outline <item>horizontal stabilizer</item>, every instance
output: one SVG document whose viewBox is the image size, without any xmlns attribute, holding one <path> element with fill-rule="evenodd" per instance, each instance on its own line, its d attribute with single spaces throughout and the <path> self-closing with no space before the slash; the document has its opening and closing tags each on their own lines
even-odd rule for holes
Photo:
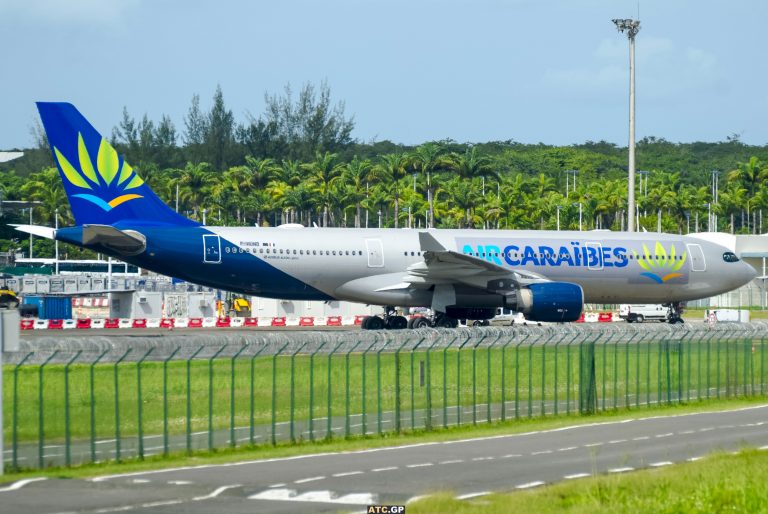
<svg viewBox="0 0 768 514">
<path fill-rule="evenodd" d="M 82 244 L 91 247 L 97 246 L 124 255 L 135 255 L 144 251 L 146 247 L 146 238 L 141 234 L 133 230 L 121 230 L 109 225 L 84 225 L 82 235 Z"/>
<path fill-rule="evenodd" d="M 55 239 L 55 229 L 46 226 L 30 225 L 20 225 L 14 224 L 10 226 L 12 226 L 17 230 L 37 236 L 42 237 L 48 239 Z"/>
</svg>

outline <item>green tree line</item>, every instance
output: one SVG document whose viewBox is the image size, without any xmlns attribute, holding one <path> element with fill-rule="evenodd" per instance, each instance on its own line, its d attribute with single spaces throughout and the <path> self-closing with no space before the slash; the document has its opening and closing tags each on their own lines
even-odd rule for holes
<svg viewBox="0 0 768 514">
<path fill-rule="evenodd" d="M 212 224 L 273 226 L 285 223 L 341 227 L 405 227 L 538 229 L 600 229 L 622 230 L 626 225 L 626 149 L 604 141 L 565 146 L 524 144 L 511 140 L 469 144 L 444 139 L 411 146 L 385 141 L 363 142 L 354 138 L 354 118 L 346 115 L 343 102 L 332 103 L 329 85 L 304 85 L 296 96 L 288 85 L 280 95 L 265 95 L 265 111 L 258 117 L 249 114 L 238 123 L 218 87 L 208 110 L 202 108 L 198 94 L 193 97 L 180 133 L 167 115 L 154 122 L 146 115 L 136 120 L 125 107 L 122 118 L 111 134 L 112 142 L 164 201 L 188 216 Z M 680 233 L 713 229 L 737 233 L 762 232 L 762 210 L 768 214 L 768 147 L 744 145 L 735 135 L 722 142 L 673 143 L 649 136 L 636 144 L 640 173 L 637 183 L 639 226 L 647 230 Z M 0 193 L 4 198 L 40 201 L 33 214 L 35 223 L 53 224 L 56 208 L 62 225 L 73 223 L 63 189 L 40 128 L 34 129 L 39 144 L 20 159 L 0 166 Z M 713 198 L 713 178 L 718 180 L 718 196 Z M 3 230 L 0 238 L 16 237 Z M 9 223 L 14 221 L 14 214 L 5 214 Z"/>
</svg>

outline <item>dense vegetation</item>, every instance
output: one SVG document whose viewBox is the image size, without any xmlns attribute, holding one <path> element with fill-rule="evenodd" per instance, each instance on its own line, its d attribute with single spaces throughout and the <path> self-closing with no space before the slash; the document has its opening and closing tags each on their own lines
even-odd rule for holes
<svg viewBox="0 0 768 514">
<path fill-rule="evenodd" d="M 346 116 L 343 103 L 332 104 L 329 86 L 307 84 L 296 97 L 288 86 L 281 95 L 267 95 L 265 113 L 238 123 L 218 88 L 209 111 L 202 110 L 198 95 L 193 97 L 181 135 L 167 115 L 155 123 L 146 114 L 138 121 L 124 108 L 123 118 L 112 132 L 111 140 L 166 203 L 193 218 L 202 219 L 204 211 L 207 223 L 269 226 L 288 222 L 324 226 L 369 227 L 411 227 L 542 229 L 561 229 L 578 229 L 581 209 L 583 230 L 598 228 L 620 230 L 626 225 L 626 149 L 604 141 L 557 147 L 544 144 L 522 144 L 511 140 L 472 144 L 446 140 L 408 146 L 387 141 L 362 142 L 353 137 L 354 119 Z M 768 146 L 747 146 L 734 136 L 717 143 L 673 143 L 657 138 L 643 138 L 637 145 L 638 168 L 648 171 L 642 186 L 638 177 L 637 193 L 641 227 L 653 232 L 660 218 L 662 231 L 678 233 L 707 229 L 709 211 L 718 216 L 718 230 L 747 234 L 762 231 L 762 210 L 768 207 L 768 189 L 761 187 L 768 176 Z M 65 196 L 41 129 L 35 128 L 39 147 L 28 150 L 24 158 L 0 166 L 0 189 L 5 199 L 37 200 L 43 203 L 34 209 L 34 222 L 53 224 L 56 207 L 62 224 L 72 223 Z M 713 170 L 717 170 L 719 193 L 716 203 L 712 193 Z M 3 228 L 0 238 L 17 237 Z M 5 214 L 8 224 L 18 220 L 13 214 Z M 50 251 L 43 241 L 37 253 Z"/>
</svg>

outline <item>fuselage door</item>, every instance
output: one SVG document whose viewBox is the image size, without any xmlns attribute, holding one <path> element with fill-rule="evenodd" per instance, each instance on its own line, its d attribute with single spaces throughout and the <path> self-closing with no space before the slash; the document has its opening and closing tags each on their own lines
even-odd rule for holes
<svg viewBox="0 0 768 514">
<path fill-rule="evenodd" d="M 368 263 L 368 267 L 377 268 L 384 266 L 383 247 L 381 239 L 365 239 Z"/>
<path fill-rule="evenodd" d="M 691 271 L 699 272 L 706 270 L 706 264 L 704 254 L 702 248 L 699 244 L 687 244 L 690 259 L 691 267 Z"/>
<path fill-rule="evenodd" d="M 585 244 L 587 251 L 587 263 L 588 269 L 593 270 L 603 270 L 602 248 L 602 244 L 595 242 L 587 242 Z"/>
<path fill-rule="evenodd" d="M 213 234 L 203 234 L 204 258 L 204 263 L 221 263 L 221 249 L 220 236 Z"/>
</svg>

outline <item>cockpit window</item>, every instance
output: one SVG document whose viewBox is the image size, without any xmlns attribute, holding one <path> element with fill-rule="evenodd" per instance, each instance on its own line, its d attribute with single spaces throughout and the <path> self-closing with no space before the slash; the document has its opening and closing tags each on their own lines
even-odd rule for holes
<svg viewBox="0 0 768 514">
<path fill-rule="evenodd" d="M 723 255 L 723 260 L 726 262 L 735 262 L 739 261 L 739 258 L 732 252 L 725 252 Z"/>
</svg>

